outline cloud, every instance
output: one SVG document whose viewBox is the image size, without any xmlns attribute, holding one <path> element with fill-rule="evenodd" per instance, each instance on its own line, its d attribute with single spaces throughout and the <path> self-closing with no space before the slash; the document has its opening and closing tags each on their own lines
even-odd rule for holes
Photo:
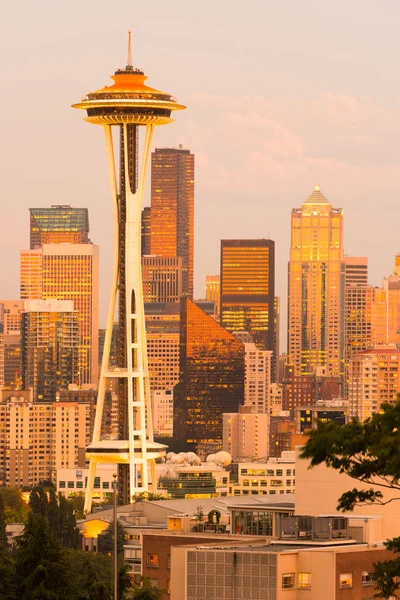
<svg viewBox="0 0 400 600">
<path fill-rule="evenodd" d="M 198 163 L 198 178 L 206 190 L 245 191 L 257 194 L 264 193 L 267 179 L 270 189 L 284 181 L 288 192 L 307 186 L 308 190 L 314 183 L 334 180 L 342 182 L 344 188 L 382 185 L 390 188 L 399 186 L 399 166 L 400 112 L 396 103 L 391 106 L 380 106 L 368 97 L 356 97 L 322 91 L 312 98 L 300 97 L 296 98 L 276 97 L 269 98 L 240 96 L 236 97 L 215 96 L 203 93 L 194 94 L 188 103 L 191 116 L 180 125 L 187 143 L 201 158 Z"/>
</svg>

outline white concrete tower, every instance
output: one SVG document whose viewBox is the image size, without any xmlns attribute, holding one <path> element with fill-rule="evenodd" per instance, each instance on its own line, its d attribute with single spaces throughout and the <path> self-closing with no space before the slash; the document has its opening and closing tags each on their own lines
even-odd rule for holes
<svg viewBox="0 0 400 600">
<path fill-rule="evenodd" d="M 90 463 L 85 502 L 85 511 L 91 511 L 96 463 L 118 463 L 119 503 L 130 503 L 134 494 L 149 490 L 148 470 L 151 466 L 152 484 L 156 485 L 154 461 L 165 453 L 166 447 L 154 442 L 152 425 L 141 268 L 141 216 L 143 195 L 154 127 L 171 122 L 171 111 L 186 108 L 178 104 L 172 96 L 145 85 L 146 77 L 142 71 L 132 66 L 129 31 L 128 61 L 125 69 L 116 71 L 112 78 L 115 84 L 89 94 L 72 107 L 87 110 L 86 121 L 103 126 L 104 128 L 114 210 L 114 256 L 113 275 L 92 443 L 86 448 Z M 109 377 L 117 378 L 119 383 L 119 434 L 117 440 L 101 440 L 101 430 L 106 382 Z M 118 367 L 110 368 L 109 359 L 113 324 L 117 303 L 119 315 L 119 345 Z M 119 182 L 116 171 L 112 127 L 119 129 Z M 144 130 L 143 151 L 139 153 L 139 129 Z"/>
</svg>

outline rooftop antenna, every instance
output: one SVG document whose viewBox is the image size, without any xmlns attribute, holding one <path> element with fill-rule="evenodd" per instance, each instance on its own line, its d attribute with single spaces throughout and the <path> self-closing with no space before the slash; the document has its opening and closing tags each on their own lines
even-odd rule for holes
<svg viewBox="0 0 400 600">
<path fill-rule="evenodd" d="M 127 67 L 132 67 L 132 60 L 131 41 L 131 30 L 128 30 L 128 48 L 127 63 Z"/>
</svg>

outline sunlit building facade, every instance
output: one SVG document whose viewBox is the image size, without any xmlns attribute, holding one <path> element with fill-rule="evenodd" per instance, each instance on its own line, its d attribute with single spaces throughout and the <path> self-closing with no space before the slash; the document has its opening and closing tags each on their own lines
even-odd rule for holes
<svg viewBox="0 0 400 600">
<path fill-rule="evenodd" d="M 271 366 L 272 356 L 272 351 L 258 349 L 254 343 L 244 343 L 245 353 L 245 383 L 244 404 L 252 409 L 256 413 L 269 413 L 270 409 Z"/>
<path fill-rule="evenodd" d="M 221 325 L 230 332 L 246 331 L 252 334 L 254 342 L 261 349 L 274 351 L 276 344 L 274 338 L 276 329 L 275 324 L 275 242 L 269 239 L 255 239 L 245 240 L 221 240 Z M 272 378 L 275 379 L 274 357 Z"/>
<path fill-rule="evenodd" d="M 150 254 L 167 257 L 182 257 L 182 291 L 184 296 L 193 297 L 194 257 L 194 156 L 188 149 L 178 148 L 156 148 L 152 154 L 151 167 L 151 195 Z"/>
<path fill-rule="evenodd" d="M 2 485 L 20 487 L 37 485 L 39 481 L 52 480 L 55 484 L 57 468 L 85 468 L 85 447 L 90 439 L 90 407 L 88 403 L 64 402 L 32 402 L 32 398 L 27 396 L 28 392 L 3 392 L 0 404 L 0 423 L 3 424 L 0 437 L 0 480 Z"/>
<path fill-rule="evenodd" d="M 345 267 L 344 319 L 345 347 L 344 353 L 345 361 L 345 395 L 347 396 L 348 373 L 350 360 L 353 354 L 366 349 L 372 345 L 372 308 L 375 297 L 375 288 L 368 285 L 368 262 L 366 257 L 345 257 L 344 261 Z"/>
<path fill-rule="evenodd" d="M 245 358 L 244 345 L 229 332 L 222 327 L 210 316 L 189 299 L 183 299 L 181 311 L 180 365 L 180 380 L 174 391 L 174 438 L 188 442 L 197 443 L 222 442 L 222 414 L 230 412 L 237 412 L 244 401 L 244 362 Z"/>
<path fill-rule="evenodd" d="M 400 352 L 395 345 L 376 346 L 353 355 L 349 367 L 348 397 L 349 403 L 349 417 L 363 421 L 378 411 L 383 403 L 389 403 L 394 404 L 400 391 Z"/>
<path fill-rule="evenodd" d="M 395 344 L 400 348 L 400 275 L 396 274 L 384 277 L 381 288 L 375 288 L 374 300 L 371 308 L 372 318 L 372 340 L 373 344 Z"/>
<path fill-rule="evenodd" d="M 63 243 L 90 243 L 89 236 L 89 217 L 87 208 L 74 208 L 69 205 L 54 205 L 49 208 L 30 208 L 30 248 L 33 249 L 46 244 L 54 243 L 58 244 Z"/>
<path fill-rule="evenodd" d="M 142 274 L 144 303 L 178 303 L 182 295 L 182 258 L 178 257 L 152 256 L 142 256 Z"/>
<path fill-rule="evenodd" d="M 220 283 L 220 275 L 206 275 L 206 300 L 216 302 L 216 312 L 219 320 L 220 314 L 220 296 L 221 292 Z"/>
<path fill-rule="evenodd" d="M 288 318 L 288 353 L 296 375 L 307 375 L 313 373 L 318 366 L 326 367 L 326 375 L 341 376 L 344 371 L 344 280 L 345 274 L 343 260 L 343 210 L 332 206 L 320 190 L 318 185 L 314 191 L 301 207 L 292 210 L 291 221 L 291 241 L 289 269 Z"/>
<path fill-rule="evenodd" d="M 78 334 L 79 338 L 78 359 L 78 384 L 97 384 L 98 378 L 98 317 L 99 295 L 99 251 L 98 246 L 91 244 L 44 244 L 41 248 L 21 251 L 21 298 L 26 300 L 30 299 L 49 300 L 72 300 L 74 304 L 74 310 L 78 311 Z"/>
<path fill-rule="evenodd" d="M 269 425 L 270 417 L 269 413 L 253 413 L 251 406 L 240 406 L 239 412 L 231 413 L 224 413 L 223 418 L 223 450 L 231 454 L 234 460 L 253 459 L 266 458 L 269 454 Z"/>
<path fill-rule="evenodd" d="M 78 313 L 74 310 L 72 301 L 61 301 L 27 300 L 21 316 L 21 346 L 22 380 L 23 389 L 33 389 L 33 401 L 45 401 L 50 402 L 56 400 L 56 392 L 61 389 L 67 389 L 69 384 L 77 383 L 78 373 Z"/>
</svg>

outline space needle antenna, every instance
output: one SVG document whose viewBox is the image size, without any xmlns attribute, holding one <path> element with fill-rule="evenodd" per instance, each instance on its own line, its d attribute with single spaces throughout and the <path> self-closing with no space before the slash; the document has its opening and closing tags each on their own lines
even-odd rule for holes
<svg viewBox="0 0 400 600">
<path fill-rule="evenodd" d="M 127 65 L 128 67 L 132 67 L 132 59 L 131 40 L 131 30 L 128 30 L 128 48 L 127 61 Z"/>
</svg>

